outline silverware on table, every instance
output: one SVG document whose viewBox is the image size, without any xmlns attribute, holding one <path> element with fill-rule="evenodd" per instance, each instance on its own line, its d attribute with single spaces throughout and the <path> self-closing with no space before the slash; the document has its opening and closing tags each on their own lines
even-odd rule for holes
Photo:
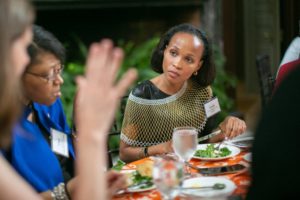
<svg viewBox="0 0 300 200">
<path fill-rule="evenodd" d="M 226 186 L 225 184 L 221 183 L 215 183 L 214 185 L 208 186 L 204 186 L 188 187 L 182 187 L 179 189 L 185 189 L 183 190 L 188 189 L 195 189 L 193 190 L 206 189 L 221 190 L 225 188 Z"/>
<path fill-rule="evenodd" d="M 151 181 L 142 181 L 136 184 L 131 185 L 126 188 L 118 190 L 115 195 L 119 195 L 125 193 L 136 190 L 140 190 L 150 188 L 154 186 L 154 183 Z"/>
<path fill-rule="evenodd" d="M 209 134 L 202 137 L 198 138 L 198 143 L 211 138 L 215 136 L 220 134 L 222 132 L 221 129 L 218 129 L 214 131 Z"/>
<path fill-rule="evenodd" d="M 128 187 L 127 186 L 127 191 L 128 189 L 131 190 L 141 189 L 151 187 L 155 184 L 151 181 L 143 181 L 145 182 L 141 182 L 137 184 L 132 185 Z"/>
<path fill-rule="evenodd" d="M 227 137 L 225 137 L 217 146 L 216 148 L 215 146 L 215 150 L 219 151 L 222 144 L 226 141 L 227 141 Z"/>
</svg>

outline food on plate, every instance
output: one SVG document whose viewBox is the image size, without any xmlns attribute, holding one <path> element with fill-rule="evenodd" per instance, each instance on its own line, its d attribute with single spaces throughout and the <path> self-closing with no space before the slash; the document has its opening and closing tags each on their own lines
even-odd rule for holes
<svg viewBox="0 0 300 200">
<path fill-rule="evenodd" d="M 153 165 L 153 161 L 149 160 L 148 162 L 148 160 L 140 164 L 137 165 L 137 170 L 134 170 L 126 172 L 125 173 L 127 177 L 127 182 L 128 188 L 133 189 L 142 189 L 149 188 L 153 186 L 152 173 Z"/>
<path fill-rule="evenodd" d="M 122 171 L 122 174 L 123 172 L 126 176 L 127 187 L 128 186 L 129 186 L 133 185 L 133 182 L 135 170 L 125 170 L 127 171 Z"/>
<path fill-rule="evenodd" d="M 215 146 L 215 144 L 208 144 L 206 147 L 206 149 L 200 149 L 195 152 L 194 156 L 206 158 L 214 158 L 225 157 L 231 154 L 231 149 L 230 151 L 227 147 L 223 147 L 218 150 Z"/>
<path fill-rule="evenodd" d="M 128 188 L 135 189 L 143 189 L 148 188 L 153 186 L 153 182 L 152 177 L 146 176 L 142 176 L 138 171 L 134 171 L 128 174 L 126 172 L 127 176 L 127 182 Z"/>
<path fill-rule="evenodd" d="M 154 162 L 151 160 L 147 160 L 141 164 L 138 164 L 137 167 L 137 171 L 142 175 L 140 176 L 145 176 L 152 177 L 152 174 Z"/>
</svg>

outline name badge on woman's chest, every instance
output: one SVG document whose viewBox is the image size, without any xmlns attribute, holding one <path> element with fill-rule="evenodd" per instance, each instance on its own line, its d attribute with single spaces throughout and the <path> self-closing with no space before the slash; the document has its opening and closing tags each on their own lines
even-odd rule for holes
<svg viewBox="0 0 300 200">
<path fill-rule="evenodd" d="M 205 103 L 204 106 L 205 111 L 206 115 L 207 119 L 208 118 L 216 114 L 221 111 L 218 99 L 219 98 L 215 97 Z"/>
<path fill-rule="evenodd" d="M 68 158 L 69 156 L 68 143 L 68 139 L 67 134 L 65 134 L 62 132 L 51 128 L 51 145 L 52 151 L 58 154 Z"/>
</svg>

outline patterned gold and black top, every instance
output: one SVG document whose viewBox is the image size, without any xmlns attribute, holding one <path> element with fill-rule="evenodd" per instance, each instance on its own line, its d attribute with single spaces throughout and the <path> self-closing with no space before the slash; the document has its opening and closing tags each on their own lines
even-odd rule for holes
<svg viewBox="0 0 300 200">
<path fill-rule="evenodd" d="M 172 132 L 175 127 L 186 126 L 191 126 L 197 128 L 199 134 L 203 135 L 203 131 L 206 125 L 207 121 L 203 104 L 212 98 L 212 92 L 211 87 L 202 87 L 196 82 L 189 80 L 183 86 L 176 94 L 170 96 L 161 91 L 150 81 L 144 81 L 133 89 L 129 96 L 126 107 L 124 117 L 121 134 L 121 140 L 131 146 L 141 147 L 154 145 L 168 141 L 172 138 Z"/>
</svg>

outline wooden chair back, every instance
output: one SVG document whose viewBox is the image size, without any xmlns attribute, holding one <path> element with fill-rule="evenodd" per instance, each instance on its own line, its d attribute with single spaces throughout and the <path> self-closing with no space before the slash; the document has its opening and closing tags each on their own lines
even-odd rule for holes
<svg viewBox="0 0 300 200">
<path fill-rule="evenodd" d="M 124 116 L 125 109 L 128 97 L 129 96 L 124 96 L 121 101 L 120 106 L 119 112 L 119 116 L 116 117 L 112 126 L 111 131 L 108 136 L 107 146 L 108 168 L 110 168 L 112 167 L 114 163 L 113 162 L 115 157 L 118 157 L 119 151 L 119 138 L 120 138 L 122 123 L 121 125 L 120 119 L 122 122 L 122 120 Z"/>
<path fill-rule="evenodd" d="M 269 55 L 258 55 L 256 59 L 256 65 L 258 74 L 260 89 L 262 106 L 264 107 L 268 104 L 271 99 L 275 81 L 274 77 L 272 75 L 270 63 L 270 59 Z"/>
</svg>

